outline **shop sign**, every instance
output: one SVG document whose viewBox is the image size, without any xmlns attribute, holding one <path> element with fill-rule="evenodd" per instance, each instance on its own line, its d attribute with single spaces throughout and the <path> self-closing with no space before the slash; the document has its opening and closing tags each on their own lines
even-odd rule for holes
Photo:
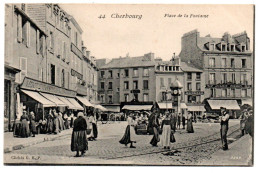
<svg viewBox="0 0 260 173">
<path fill-rule="evenodd" d="M 83 57 L 83 55 L 81 51 L 72 43 L 71 44 L 71 51 L 80 58 L 82 59 Z"/>
<path fill-rule="evenodd" d="M 71 74 L 72 76 L 76 76 L 78 79 L 82 80 L 83 79 L 83 75 L 76 71 L 72 69 L 71 70 Z"/>
<path fill-rule="evenodd" d="M 22 89 L 26 89 L 33 90 L 40 92 L 44 92 L 59 95 L 71 97 L 75 97 L 76 96 L 76 92 L 74 91 L 59 87 L 55 86 L 51 84 L 46 83 L 25 77 L 23 82 L 21 86 Z"/>
<path fill-rule="evenodd" d="M 185 91 L 185 93 L 184 91 L 185 95 L 204 95 L 204 91 Z"/>
</svg>

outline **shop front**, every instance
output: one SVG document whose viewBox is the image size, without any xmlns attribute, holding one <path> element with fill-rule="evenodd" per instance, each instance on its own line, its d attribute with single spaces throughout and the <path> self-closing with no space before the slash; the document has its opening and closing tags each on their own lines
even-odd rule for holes
<svg viewBox="0 0 260 173">
<path fill-rule="evenodd" d="M 20 91 L 17 95 L 18 110 L 19 114 L 18 113 L 17 119 L 19 120 L 21 115 L 24 110 L 28 113 L 31 111 L 35 112 L 36 118 L 35 116 L 37 122 L 41 119 L 44 119 L 49 110 L 49 109 L 53 108 L 57 109 L 62 112 L 69 111 L 80 111 L 84 109 L 79 105 L 75 99 L 76 95 L 76 92 L 74 91 L 63 88 L 47 83 L 26 77 L 20 87 Z"/>
<path fill-rule="evenodd" d="M 216 100 L 210 99 L 212 100 L 207 100 L 207 103 L 205 107 L 206 107 L 208 113 L 209 112 L 213 112 L 218 113 L 220 112 L 220 108 L 223 107 L 224 107 L 229 111 L 230 117 L 236 118 L 237 116 L 237 111 L 241 110 L 240 109 L 239 105 L 238 104 L 237 100 Z"/>
<path fill-rule="evenodd" d="M 15 77 L 16 73 L 20 72 L 20 70 L 16 68 L 12 67 L 5 63 L 4 85 L 4 131 L 12 131 L 13 124 L 15 120 L 16 114 L 16 91 L 17 93 L 16 89 L 18 84 L 15 83 Z"/>
</svg>

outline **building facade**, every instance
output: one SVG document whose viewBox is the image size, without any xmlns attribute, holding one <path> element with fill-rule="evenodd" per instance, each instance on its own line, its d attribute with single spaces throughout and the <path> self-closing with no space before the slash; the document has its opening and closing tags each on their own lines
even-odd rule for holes
<svg viewBox="0 0 260 173">
<path fill-rule="evenodd" d="M 97 69 L 94 57 L 90 57 L 90 53 L 83 44 L 81 34 L 83 32 L 76 20 L 65 11 L 57 4 L 6 4 L 5 7 L 5 126 L 8 131 L 12 130 L 12 124 L 15 120 L 20 117 L 22 113 L 20 109 L 37 111 L 43 105 L 34 102 L 33 98 L 37 100 L 36 95 L 42 98 L 47 103 L 51 104 L 38 93 L 42 92 L 48 94 L 55 94 L 59 97 L 62 96 L 72 98 L 76 97 L 76 95 L 83 96 L 93 103 L 96 103 L 97 97 Z M 81 109 L 83 107 L 77 106 L 77 108 Z M 76 105 L 75 100 L 71 99 Z"/>
<path fill-rule="evenodd" d="M 35 79 L 47 80 L 43 75 L 47 73 L 40 70 L 46 68 L 46 40 L 47 34 L 26 14 L 26 10 L 24 5 L 19 4 L 6 4 L 5 7 L 5 98 L 4 103 L 5 125 L 5 129 L 10 131 L 15 120 L 17 112 L 16 110 L 17 104 L 16 106 L 17 93 L 19 92 L 17 88 L 21 85 L 23 81 L 26 76 Z"/>
<path fill-rule="evenodd" d="M 113 59 L 108 63 L 100 67 L 98 76 L 99 78 L 98 87 L 99 95 L 99 99 L 103 106 L 110 108 L 118 111 L 121 103 L 133 102 L 146 103 L 155 101 L 156 94 L 155 93 L 155 87 L 154 83 L 155 79 L 155 68 L 154 53 L 148 53 L 143 56 L 137 57 L 122 57 Z M 97 63 L 102 64 L 101 61 Z M 104 64 L 103 60 L 101 60 Z"/>
<path fill-rule="evenodd" d="M 182 49 L 180 55 L 183 61 L 187 62 L 200 69 L 204 71 L 203 76 L 205 79 L 205 99 L 228 100 L 236 100 L 239 104 L 243 104 L 243 102 L 250 103 L 252 106 L 253 86 L 253 68 L 253 60 L 252 53 L 250 49 L 250 40 L 245 32 L 231 36 L 229 33 L 225 33 L 221 38 L 214 38 L 209 35 L 201 37 L 199 32 L 196 30 L 190 32 L 183 35 L 182 40 Z M 225 104 L 224 101 L 221 103 Z"/>
<path fill-rule="evenodd" d="M 96 102 L 97 96 L 97 68 L 95 62 L 95 58 L 90 57 L 90 52 L 84 45 L 82 40 L 82 36 L 83 30 L 73 16 L 70 15 L 63 9 L 57 4 L 25 4 L 28 5 L 26 9 L 29 16 L 34 20 L 38 22 L 41 28 L 48 34 L 47 41 L 47 69 L 45 69 L 47 72 L 47 82 L 71 90 L 76 91 L 78 95 L 86 97 L 89 100 Z M 89 78 L 91 75 L 94 80 L 90 81 Z M 89 89 L 93 85 L 93 89 Z M 94 75 L 96 79 L 93 77 Z"/>
</svg>

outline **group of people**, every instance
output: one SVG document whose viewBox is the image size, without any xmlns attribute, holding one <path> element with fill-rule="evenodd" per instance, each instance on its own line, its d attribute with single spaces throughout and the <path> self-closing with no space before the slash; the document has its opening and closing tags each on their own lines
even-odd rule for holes
<svg viewBox="0 0 260 173">
<path fill-rule="evenodd" d="M 23 111 L 23 115 L 21 117 L 19 121 L 14 124 L 14 136 L 23 138 L 27 138 L 31 136 L 34 137 L 37 133 L 36 123 L 35 120 L 35 116 L 34 112 L 30 112 L 29 115 L 28 115 L 26 111 Z"/>
<path fill-rule="evenodd" d="M 151 145 L 157 147 L 158 142 L 160 142 L 160 137 L 159 132 L 161 128 L 162 132 L 162 138 L 161 143 L 165 150 L 166 149 L 170 149 L 170 143 L 174 143 L 176 141 L 174 135 L 178 127 L 180 130 L 180 125 L 182 121 L 183 130 L 184 129 L 185 129 L 186 122 L 186 118 L 180 114 L 176 114 L 167 112 L 162 117 L 157 110 L 153 109 L 152 113 L 147 117 L 148 121 L 147 129 L 151 128 L 153 133 L 153 137 L 150 142 Z M 126 128 L 125 132 L 122 138 L 119 142 L 120 143 L 125 145 L 126 147 L 129 143 L 130 144 L 130 148 L 134 148 L 136 147 L 132 144 L 136 142 L 134 136 L 135 134 L 134 127 L 136 124 L 136 117 L 133 113 L 130 113 L 127 119 L 128 124 Z M 190 133 L 194 133 L 192 122 L 192 116 L 190 112 L 189 113 L 187 117 L 187 132 Z M 142 118 L 145 116 L 137 116 L 138 118 Z"/>
</svg>

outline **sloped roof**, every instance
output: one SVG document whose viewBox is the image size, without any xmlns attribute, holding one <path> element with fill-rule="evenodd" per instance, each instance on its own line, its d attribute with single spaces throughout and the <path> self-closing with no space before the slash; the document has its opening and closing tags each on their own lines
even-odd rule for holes
<svg viewBox="0 0 260 173">
<path fill-rule="evenodd" d="M 139 57 L 130 57 L 120 58 L 112 59 L 112 61 L 107 64 L 106 64 L 103 66 L 101 66 L 101 69 L 114 68 L 119 68 L 136 67 L 148 67 L 155 66 L 155 61 L 153 60 L 149 60 L 145 58 L 147 57 L 141 56 Z"/>
<path fill-rule="evenodd" d="M 181 69 L 185 72 L 203 72 L 203 71 L 197 68 L 193 67 L 190 65 L 189 65 L 185 62 L 181 62 Z"/>
</svg>

